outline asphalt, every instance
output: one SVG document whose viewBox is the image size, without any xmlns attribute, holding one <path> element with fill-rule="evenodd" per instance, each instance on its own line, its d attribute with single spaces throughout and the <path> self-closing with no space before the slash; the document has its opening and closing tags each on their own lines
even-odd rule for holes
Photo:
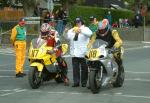
<svg viewBox="0 0 150 103">
<path fill-rule="evenodd" d="M 70 86 L 67 87 L 62 84 L 58 84 L 54 81 L 50 81 L 45 83 L 38 89 L 31 89 L 31 88 L 28 82 L 28 76 L 27 76 L 23 78 L 15 78 L 15 58 L 14 53 L 12 48 L 4 47 L 0 48 L 0 103 L 70 103 L 68 102 L 75 103 L 150 103 L 150 71 L 149 66 L 150 68 L 150 54 L 149 56 L 150 47 L 149 49 L 150 44 L 148 43 L 125 41 L 124 44 L 125 52 L 124 57 L 125 77 L 125 81 L 123 87 L 119 88 L 114 88 L 110 86 L 106 87 L 103 87 L 98 94 L 92 94 L 90 90 L 86 88 L 80 87 L 75 88 L 71 87 L 72 83 L 72 71 L 71 60 L 70 58 L 66 58 L 67 62 L 69 66 L 69 71 L 68 75 L 70 79 Z M 30 69 L 28 60 L 26 59 L 25 67 L 25 71 L 27 74 L 29 69 Z"/>
</svg>

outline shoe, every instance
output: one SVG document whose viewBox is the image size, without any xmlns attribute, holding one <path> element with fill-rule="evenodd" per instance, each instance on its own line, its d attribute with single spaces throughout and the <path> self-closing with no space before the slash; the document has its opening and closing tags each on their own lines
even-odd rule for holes
<svg viewBox="0 0 150 103">
<path fill-rule="evenodd" d="M 86 84 L 82 84 L 82 87 L 86 87 Z"/>
<path fill-rule="evenodd" d="M 24 76 L 26 76 L 26 74 L 24 73 L 20 73 Z"/>
<path fill-rule="evenodd" d="M 89 86 L 87 86 L 87 89 L 91 89 L 91 87 Z"/>
<path fill-rule="evenodd" d="M 66 78 L 64 81 L 64 85 L 67 86 L 69 86 L 69 80 Z"/>
<path fill-rule="evenodd" d="M 80 86 L 78 82 L 77 84 L 73 84 L 72 87 L 79 87 Z"/>
<path fill-rule="evenodd" d="M 16 76 L 16 78 L 23 77 L 23 74 L 21 73 L 17 73 Z"/>
</svg>

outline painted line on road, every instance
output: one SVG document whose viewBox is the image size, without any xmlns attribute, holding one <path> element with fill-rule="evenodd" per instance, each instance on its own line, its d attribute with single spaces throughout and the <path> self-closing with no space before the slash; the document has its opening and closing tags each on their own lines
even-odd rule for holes
<svg viewBox="0 0 150 103">
<path fill-rule="evenodd" d="M 139 74 L 150 74 L 150 72 L 139 72 L 129 71 L 125 71 L 126 73 Z"/>
<path fill-rule="evenodd" d="M 99 95 L 110 96 L 114 96 L 119 97 L 117 96 L 121 97 L 119 96 L 123 97 L 132 98 L 137 98 L 141 99 L 142 98 L 146 99 L 150 99 L 150 96 L 142 96 L 132 95 L 128 95 L 121 93 L 115 93 L 113 94 L 101 94 Z M 60 94 L 60 95 L 64 94 L 77 95 L 82 95 L 89 94 L 94 95 L 90 92 L 84 92 L 86 93 L 82 92 L 47 92 L 50 94 Z M 44 92 L 42 91 L 37 91 L 40 92 Z M 32 92 L 31 90 L 30 92 Z M 35 91 L 34 90 L 34 92 L 35 92 Z"/>
<path fill-rule="evenodd" d="M 6 66 L 11 66 L 16 64 L 12 63 L 9 63 L 9 65 L 8 64 L 2 65 L 0 65 L 0 67 Z"/>
<path fill-rule="evenodd" d="M 16 76 L 9 76 L 5 75 L 7 76 L 0 76 L 0 78 L 11 78 Z"/>
<path fill-rule="evenodd" d="M 0 95 L 2 97 L 6 96 L 11 95 L 22 92 L 27 91 L 26 89 L 13 89 L 12 91 L 11 89 L 9 93 L 5 93 Z"/>
<path fill-rule="evenodd" d="M 142 43 L 146 43 L 149 44 L 150 42 L 148 41 L 142 41 Z"/>
<path fill-rule="evenodd" d="M 126 95 L 119 93 L 121 94 L 115 93 L 114 94 L 110 95 L 112 94 L 104 94 L 102 95 L 111 96 L 123 97 L 132 98 L 138 98 L 138 99 L 142 98 L 146 99 L 150 99 L 150 96 L 143 96 L 131 95 Z"/>
<path fill-rule="evenodd" d="M 145 46 L 142 48 L 150 48 L 150 46 Z"/>
<path fill-rule="evenodd" d="M 135 78 L 133 79 L 124 79 L 127 81 L 137 81 L 146 82 L 150 82 L 150 79 L 145 79 L 139 78 Z"/>
</svg>

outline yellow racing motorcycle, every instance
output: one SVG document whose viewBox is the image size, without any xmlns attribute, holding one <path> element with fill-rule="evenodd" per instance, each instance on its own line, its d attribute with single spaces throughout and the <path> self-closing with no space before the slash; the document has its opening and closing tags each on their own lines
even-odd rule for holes
<svg viewBox="0 0 150 103">
<path fill-rule="evenodd" d="M 45 45 L 47 45 L 47 41 L 46 40 L 37 38 L 38 39 L 33 39 L 31 42 L 29 50 L 29 57 L 28 57 L 30 64 L 31 69 L 29 69 L 28 78 L 29 83 L 32 88 L 35 89 L 39 88 L 44 81 L 48 81 L 53 79 L 58 83 L 63 82 L 64 80 L 63 76 L 64 76 L 62 69 L 63 67 L 59 65 L 57 59 L 55 51 L 53 47 L 49 47 Z M 62 48 L 62 52 L 63 56 L 67 51 L 68 49 L 68 45 L 66 44 L 60 44 L 61 50 Z M 65 63 L 67 65 L 66 62 L 64 59 L 63 60 Z M 66 68 L 64 69 L 67 69 L 67 67 L 66 65 Z"/>
</svg>

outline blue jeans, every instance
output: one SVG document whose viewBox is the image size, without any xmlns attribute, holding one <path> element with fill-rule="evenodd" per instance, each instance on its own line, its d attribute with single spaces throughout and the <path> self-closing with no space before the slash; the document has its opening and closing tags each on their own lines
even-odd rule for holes
<svg viewBox="0 0 150 103">
<path fill-rule="evenodd" d="M 56 29 L 58 32 L 60 36 L 63 32 L 63 27 L 64 29 L 63 25 L 63 21 L 62 20 L 58 20 L 57 24 Z"/>
</svg>

